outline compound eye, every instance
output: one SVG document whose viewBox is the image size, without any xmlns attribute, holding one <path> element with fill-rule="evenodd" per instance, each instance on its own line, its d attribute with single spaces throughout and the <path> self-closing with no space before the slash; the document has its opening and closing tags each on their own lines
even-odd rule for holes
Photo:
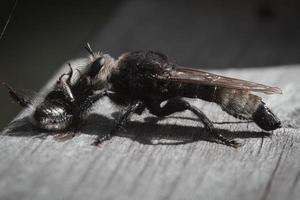
<svg viewBox="0 0 300 200">
<path fill-rule="evenodd" d="M 105 61 L 106 60 L 102 57 L 99 62 L 102 68 L 103 64 L 104 66 Z"/>
<path fill-rule="evenodd" d="M 94 77 L 98 74 L 105 62 L 105 59 L 102 57 L 98 58 L 92 63 L 92 64 L 88 73 L 86 74 L 92 77 Z"/>
</svg>

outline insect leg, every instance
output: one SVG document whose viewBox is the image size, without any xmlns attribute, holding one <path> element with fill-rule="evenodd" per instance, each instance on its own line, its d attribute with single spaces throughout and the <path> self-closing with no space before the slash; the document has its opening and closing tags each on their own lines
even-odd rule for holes
<svg viewBox="0 0 300 200">
<path fill-rule="evenodd" d="M 74 102 L 75 101 L 75 97 L 73 95 L 70 84 L 70 75 L 67 79 L 67 80 L 62 79 L 63 76 L 68 75 L 74 73 L 72 72 L 67 73 L 69 74 L 65 74 L 61 75 L 61 76 L 58 81 L 56 87 L 63 92 L 65 96 L 70 102 Z"/>
<path fill-rule="evenodd" d="M 70 87 L 71 83 L 71 79 L 73 75 L 73 68 L 72 68 L 70 63 L 68 63 L 70 71 L 69 69 L 69 71 L 67 75 L 68 75 L 68 77 L 66 82 Z"/>
<path fill-rule="evenodd" d="M 111 139 L 116 133 L 117 131 L 125 126 L 129 119 L 132 114 L 140 110 L 142 109 L 140 108 L 144 107 L 144 104 L 142 102 L 137 102 L 133 104 L 132 104 L 127 107 L 125 111 L 122 115 L 117 121 L 115 125 L 112 130 L 108 133 L 104 135 L 100 136 L 94 141 L 93 145 L 97 145 L 96 146 L 107 140 Z"/>
<path fill-rule="evenodd" d="M 80 105 L 80 112 L 84 113 L 86 111 L 97 101 L 105 96 L 108 96 L 109 97 L 114 94 L 114 92 L 106 90 L 104 90 L 100 92 L 87 97 L 84 102 L 83 101 Z"/>
<path fill-rule="evenodd" d="M 145 104 L 141 104 L 135 111 L 136 114 L 141 115 L 144 111 L 146 109 L 146 105 Z"/>
<path fill-rule="evenodd" d="M 62 79 L 64 76 L 68 76 L 67 79 L 66 83 L 69 85 L 71 84 L 71 79 L 73 75 L 73 69 L 70 63 L 68 63 L 69 68 L 69 72 L 68 73 L 64 73 L 59 77 L 58 82 L 58 83 L 62 81 Z M 80 71 L 78 69 L 75 70 Z"/>
<path fill-rule="evenodd" d="M 191 105 L 187 102 L 189 105 L 188 110 L 192 111 L 195 115 L 197 115 L 204 125 L 206 129 L 214 135 L 215 139 L 219 140 L 220 142 L 224 144 L 232 147 L 237 148 L 241 146 L 242 145 L 234 140 L 231 140 L 225 137 L 221 134 L 216 132 L 214 129 L 213 123 L 209 120 L 209 119 L 202 111 L 195 107 Z"/>
<path fill-rule="evenodd" d="M 153 104 L 149 107 L 148 108 L 152 114 L 154 114 L 160 117 L 166 116 L 176 112 L 180 112 L 185 110 L 189 110 L 195 114 L 200 120 L 204 125 L 206 129 L 214 135 L 215 139 L 219 140 L 222 143 L 229 146 L 235 147 L 235 148 L 240 146 L 240 144 L 233 140 L 230 140 L 225 137 L 222 134 L 215 132 L 213 124 L 203 112 L 197 108 L 193 106 L 188 102 L 182 99 L 178 98 L 172 98 L 162 107 L 161 108 L 159 104 Z"/>
<path fill-rule="evenodd" d="M 147 105 L 147 107 L 151 113 L 159 117 L 164 117 L 177 112 L 181 112 L 187 110 L 187 106 L 185 102 L 184 102 L 179 98 L 176 97 L 176 98 L 169 99 L 166 104 L 162 107 L 160 105 L 161 102 L 152 102 L 152 103 Z"/>
<path fill-rule="evenodd" d="M 77 135 L 80 135 L 76 132 L 68 132 L 64 133 L 60 133 L 53 136 L 56 141 L 60 142 L 64 142 L 73 138 Z"/>
<path fill-rule="evenodd" d="M 16 90 L 14 89 L 9 85 L 6 82 L 0 81 L 0 84 L 4 86 L 7 89 L 10 96 L 14 101 L 23 107 L 28 107 L 32 104 L 29 98 L 24 95 L 18 94 Z"/>
<path fill-rule="evenodd" d="M 117 121 L 116 125 L 114 127 L 111 131 L 111 135 L 115 134 L 115 132 L 119 130 L 119 129 L 124 127 L 128 121 L 131 115 L 136 112 L 140 110 L 141 110 L 142 106 L 143 108 L 143 103 L 141 102 L 137 102 L 133 104 L 132 104 L 127 107 L 125 111 L 122 115 Z"/>
</svg>

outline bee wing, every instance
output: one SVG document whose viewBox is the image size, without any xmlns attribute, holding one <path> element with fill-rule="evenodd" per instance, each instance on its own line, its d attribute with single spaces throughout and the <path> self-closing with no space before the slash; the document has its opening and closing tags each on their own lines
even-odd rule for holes
<svg viewBox="0 0 300 200">
<path fill-rule="evenodd" d="M 253 82 L 222 76 L 207 72 L 192 68 L 182 67 L 176 67 L 159 76 L 160 79 L 168 80 L 173 81 L 203 85 L 217 86 L 227 88 L 245 90 L 265 93 L 266 94 L 282 94 L 281 89 L 277 87 L 273 87 Z"/>
</svg>

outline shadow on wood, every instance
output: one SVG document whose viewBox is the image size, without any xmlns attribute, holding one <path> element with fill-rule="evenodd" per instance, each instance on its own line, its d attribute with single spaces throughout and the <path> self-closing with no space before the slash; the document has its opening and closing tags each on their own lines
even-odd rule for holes
<svg viewBox="0 0 300 200">
<path fill-rule="evenodd" d="M 119 131 L 117 137 L 125 137 L 143 144 L 154 145 L 177 145 L 191 143 L 203 140 L 213 142 L 217 142 L 208 131 L 204 127 L 185 126 L 178 124 L 160 124 L 156 123 L 161 119 L 154 117 L 146 117 L 145 122 L 133 121 L 129 121 L 125 131 Z M 16 120 L 11 123 L 3 134 L 8 136 L 25 137 L 35 137 L 43 139 L 50 135 L 56 135 L 64 132 L 46 132 L 35 127 L 30 121 L 30 116 L 26 116 L 26 117 Z M 82 124 L 78 132 L 89 135 L 99 135 L 104 134 L 110 131 L 114 125 L 115 120 L 99 114 L 90 114 Z M 241 138 L 239 139 L 252 138 L 262 138 L 271 136 L 271 133 L 260 131 L 234 131 L 223 129 L 216 129 L 216 131 L 221 132 L 226 137 L 232 139 Z M 214 122 L 221 124 L 248 123 L 246 122 Z M 187 117 L 171 117 L 170 118 L 186 119 L 198 121 L 196 119 Z M 118 119 L 120 112 L 116 112 L 111 115 Z M 162 142 L 162 140 L 167 140 L 167 142 Z"/>
</svg>

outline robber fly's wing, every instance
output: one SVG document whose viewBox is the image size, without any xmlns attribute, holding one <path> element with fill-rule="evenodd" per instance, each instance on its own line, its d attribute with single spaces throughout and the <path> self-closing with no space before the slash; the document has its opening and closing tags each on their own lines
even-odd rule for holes
<svg viewBox="0 0 300 200">
<path fill-rule="evenodd" d="M 281 89 L 277 87 L 273 87 L 253 82 L 222 76 L 207 72 L 192 68 L 182 67 L 176 67 L 171 69 L 162 75 L 159 76 L 160 79 L 183 82 L 184 83 L 189 83 L 202 85 L 217 86 L 227 88 L 245 90 L 265 93 L 266 94 L 282 94 Z"/>
</svg>

